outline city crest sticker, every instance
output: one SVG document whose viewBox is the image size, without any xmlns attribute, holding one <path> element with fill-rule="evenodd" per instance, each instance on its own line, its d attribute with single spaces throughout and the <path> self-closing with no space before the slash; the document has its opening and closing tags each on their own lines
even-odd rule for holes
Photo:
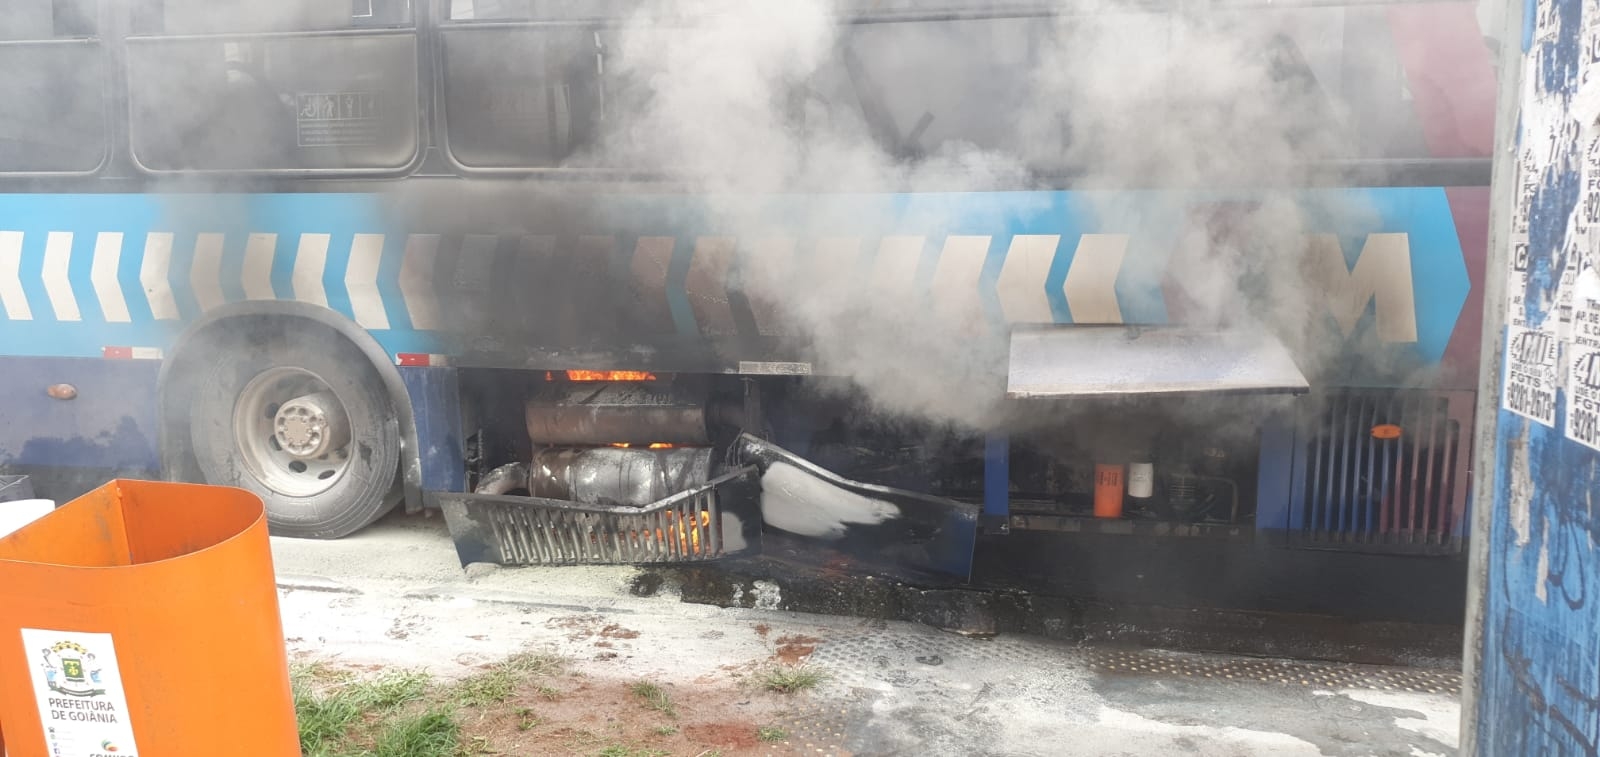
<svg viewBox="0 0 1600 757">
<path fill-rule="evenodd" d="M 29 664 L 35 702 L 45 737 L 44 753 L 50 757 L 138 757 L 124 685 L 111 634 L 22 628 L 22 641 Z"/>
</svg>

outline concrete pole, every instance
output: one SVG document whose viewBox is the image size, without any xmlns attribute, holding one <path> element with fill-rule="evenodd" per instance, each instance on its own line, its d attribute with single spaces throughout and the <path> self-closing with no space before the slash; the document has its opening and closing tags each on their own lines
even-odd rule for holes
<svg viewBox="0 0 1600 757">
<path fill-rule="evenodd" d="M 1511 220 L 1516 200 L 1516 146 L 1523 63 L 1522 46 L 1523 8 L 1533 0 L 1488 0 L 1499 7 L 1479 16 L 1482 22 L 1495 25 L 1483 32 L 1497 43 L 1497 102 L 1486 262 L 1481 359 L 1473 437 L 1472 493 L 1463 660 L 1463 678 L 1459 755 L 1467 757 L 1479 754 L 1476 725 L 1483 656 L 1483 636 L 1490 553 L 1489 546 L 1494 504 L 1498 419 L 1500 405 L 1507 304 L 1506 281 Z"/>
</svg>

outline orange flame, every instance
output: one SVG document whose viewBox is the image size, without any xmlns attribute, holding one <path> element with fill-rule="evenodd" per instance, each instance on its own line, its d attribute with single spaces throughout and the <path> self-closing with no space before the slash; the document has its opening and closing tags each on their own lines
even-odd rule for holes
<svg viewBox="0 0 1600 757">
<path fill-rule="evenodd" d="M 670 510 L 663 514 L 671 523 L 664 529 L 657 529 L 655 533 L 657 540 L 675 539 L 681 551 L 698 555 L 702 553 L 702 531 L 707 542 L 706 549 L 710 548 L 709 542 L 711 517 L 709 511 L 700 511 L 697 516 L 691 513 L 688 517 L 682 517 L 676 512 Z M 650 533 L 645 532 L 646 540 Z"/>
<path fill-rule="evenodd" d="M 675 448 L 676 444 L 656 442 L 648 444 L 645 448 L 652 449 L 670 449 Z M 609 446 L 625 449 L 633 448 L 632 443 L 622 443 L 609 443 Z"/>
<path fill-rule="evenodd" d="M 643 371 L 609 370 L 605 371 L 591 370 L 568 370 L 564 372 L 568 380 L 575 382 L 600 382 L 615 381 L 628 382 L 653 381 L 657 379 L 655 374 Z M 547 380 L 551 376 L 547 372 Z"/>
</svg>

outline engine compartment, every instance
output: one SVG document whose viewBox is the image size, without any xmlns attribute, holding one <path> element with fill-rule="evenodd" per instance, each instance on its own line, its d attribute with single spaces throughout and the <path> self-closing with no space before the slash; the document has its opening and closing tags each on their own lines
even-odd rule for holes
<svg viewBox="0 0 1600 757">
<path fill-rule="evenodd" d="M 541 373 L 483 370 L 463 372 L 463 396 L 473 408 L 471 495 L 442 495 L 455 537 L 500 544 L 501 559 L 514 552 L 530 562 L 596 562 L 621 554 L 665 561 L 705 561 L 760 550 L 763 539 L 817 556 L 840 555 L 903 575 L 966 576 L 979 527 L 1002 533 L 1014 527 L 1061 530 L 1061 523 L 1147 522 L 1239 526 L 1255 518 L 1262 415 L 1285 408 L 1283 398 L 1244 396 L 1206 398 L 1146 397 L 1013 402 L 996 414 L 996 428 L 984 430 L 881 412 L 843 380 L 819 377 L 679 375 L 629 371 L 553 371 Z M 997 439 L 1005 457 L 998 488 L 994 460 Z M 1005 518 L 981 519 L 999 496 Z M 565 546 L 540 550 L 514 546 L 530 540 Z M 527 529 L 563 532 L 530 535 Z M 482 545 L 462 551 L 482 555 Z"/>
</svg>

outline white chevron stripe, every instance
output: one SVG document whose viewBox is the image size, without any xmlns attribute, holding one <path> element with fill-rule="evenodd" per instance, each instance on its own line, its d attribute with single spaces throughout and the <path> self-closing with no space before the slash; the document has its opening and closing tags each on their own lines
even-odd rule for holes
<svg viewBox="0 0 1600 757">
<path fill-rule="evenodd" d="M 300 237 L 291 280 L 294 298 L 298 301 L 323 307 L 328 306 L 323 278 L 326 264 L 327 252 L 331 239 L 329 234 L 306 233 Z"/>
<path fill-rule="evenodd" d="M 869 285 L 860 272 L 863 252 L 863 239 L 859 237 L 822 237 L 817 240 L 809 258 L 802 256 L 809 285 L 828 292 L 842 302 L 853 303 L 867 301 Z M 796 284 L 791 282 L 787 287 L 792 295 Z"/>
<path fill-rule="evenodd" d="M 276 298 L 271 281 L 271 273 L 277 238 L 276 233 L 253 233 L 248 236 L 244 257 L 241 283 L 247 300 L 272 300 Z"/>
<path fill-rule="evenodd" d="M 1054 319 L 1046 289 L 1046 280 L 1059 245 L 1060 235 L 1018 235 L 1013 238 L 997 283 L 997 292 L 1007 323 L 1052 323 Z"/>
<path fill-rule="evenodd" d="M 42 277 L 47 294 L 58 321 L 82 321 L 81 313 L 71 286 L 69 272 L 73 234 L 69 232 L 49 232 L 46 241 Z"/>
<path fill-rule="evenodd" d="M 470 234 L 463 238 L 459 261 L 455 269 L 454 284 L 457 289 L 477 293 L 487 292 L 491 288 L 493 267 L 500 240 L 497 235 Z"/>
<path fill-rule="evenodd" d="M 945 316 L 959 322 L 975 323 L 983 317 L 978 284 L 991 242 L 991 237 L 952 235 L 946 238 L 933 279 L 932 292 L 939 309 Z"/>
<path fill-rule="evenodd" d="M 1080 238 L 1064 284 L 1064 288 L 1073 322 L 1088 324 L 1121 324 L 1123 320 L 1115 288 L 1116 282 L 1128 244 L 1129 236 L 1125 234 L 1083 234 Z"/>
<path fill-rule="evenodd" d="M 853 286 L 860 284 L 857 271 L 861 258 L 863 240 L 859 237 L 824 237 L 817 240 L 809 266 L 812 273 L 821 275 L 825 280 L 836 281 L 842 284 Z"/>
<path fill-rule="evenodd" d="M 180 316 L 169 278 L 170 261 L 174 237 L 173 233 L 153 232 L 147 235 L 140 275 L 140 280 L 153 316 L 156 320 L 178 320 Z"/>
<path fill-rule="evenodd" d="M 791 275 L 798 241 L 791 237 L 760 237 L 751 241 L 740 258 L 740 272 L 742 288 L 747 297 L 758 332 L 763 335 L 776 335 L 782 333 L 781 317 L 783 312 L 779 304 L 782 300 L 781 293 L 794 285 Z"/>
<path fill-rule="evenodd" d="M 118 273 L 123 240 L 123 234 L 119 232 L 101 232 L 97 237 L 92 259 L 91 280 L 104 317 L 108 322 L 123 323 L 132 322 L 125 298 L 118 280 Z"/>
<path fill-rule="evenodd" d="M 734 333 L 735 328 L 727 287 L 728 278 L 737 250 L 737 239 L 730 237 L 701 237 L 696 240 L 685 282 L 685 293 L 701 333 L 712 334 Z"/>
<path fill-rule="evenodd" d="M 226 300 L 221 283 L 221 263 L 224 241 L 224 235 L 220 233 L 202 233 L 197 235 L 193 261 L 191 268 L 190 283 L 198 305 L 202 312 L 208 311 L 225 304 Z"/>
<path fill-rule="evenodd" d="M 440 235 L 410 235 L 407 240 L 399 280 L 402 297 L 414 329 L 423 330 L 435 330 L 438 326 L 439 308 L 433 282 L 433 273 L 440 240 Z"/>
<path fill-rule="evenodd" d="M 385 330 L 391 328 L 382 298 L 376 283 L 385 239 L 384 234 L 355 234 L 345 280 L 353 314 L 358 324 L 367 329 Z"/>
<path fill-rule="evenodd" d="M 668 274 L 676 243 L 674 237 L 638 237 L 630 264 L 630 275 L 635 294 L 648 310 L 670 320 L 669 306 L 665 296 Z"/>
<path fill-rule="evenodd" d="M 873 289 L 882 296 L 904 297 L 912 291 L 925 246 L 925 236 L 888 236 L 881 240 L 874 260 L 872 273 Z M 901 305 L 911 305 L 902 300 Z"/>
<path fill-rule="evenodd" d="M 0 231 L 0 304 L 3 304 L 7 318 L 11 320 L 32 320 L 32 313 L 21 283 L 20 274 L 20 265 L 23 242 L 23 233 L 15 231 Z"/>
</svg>

